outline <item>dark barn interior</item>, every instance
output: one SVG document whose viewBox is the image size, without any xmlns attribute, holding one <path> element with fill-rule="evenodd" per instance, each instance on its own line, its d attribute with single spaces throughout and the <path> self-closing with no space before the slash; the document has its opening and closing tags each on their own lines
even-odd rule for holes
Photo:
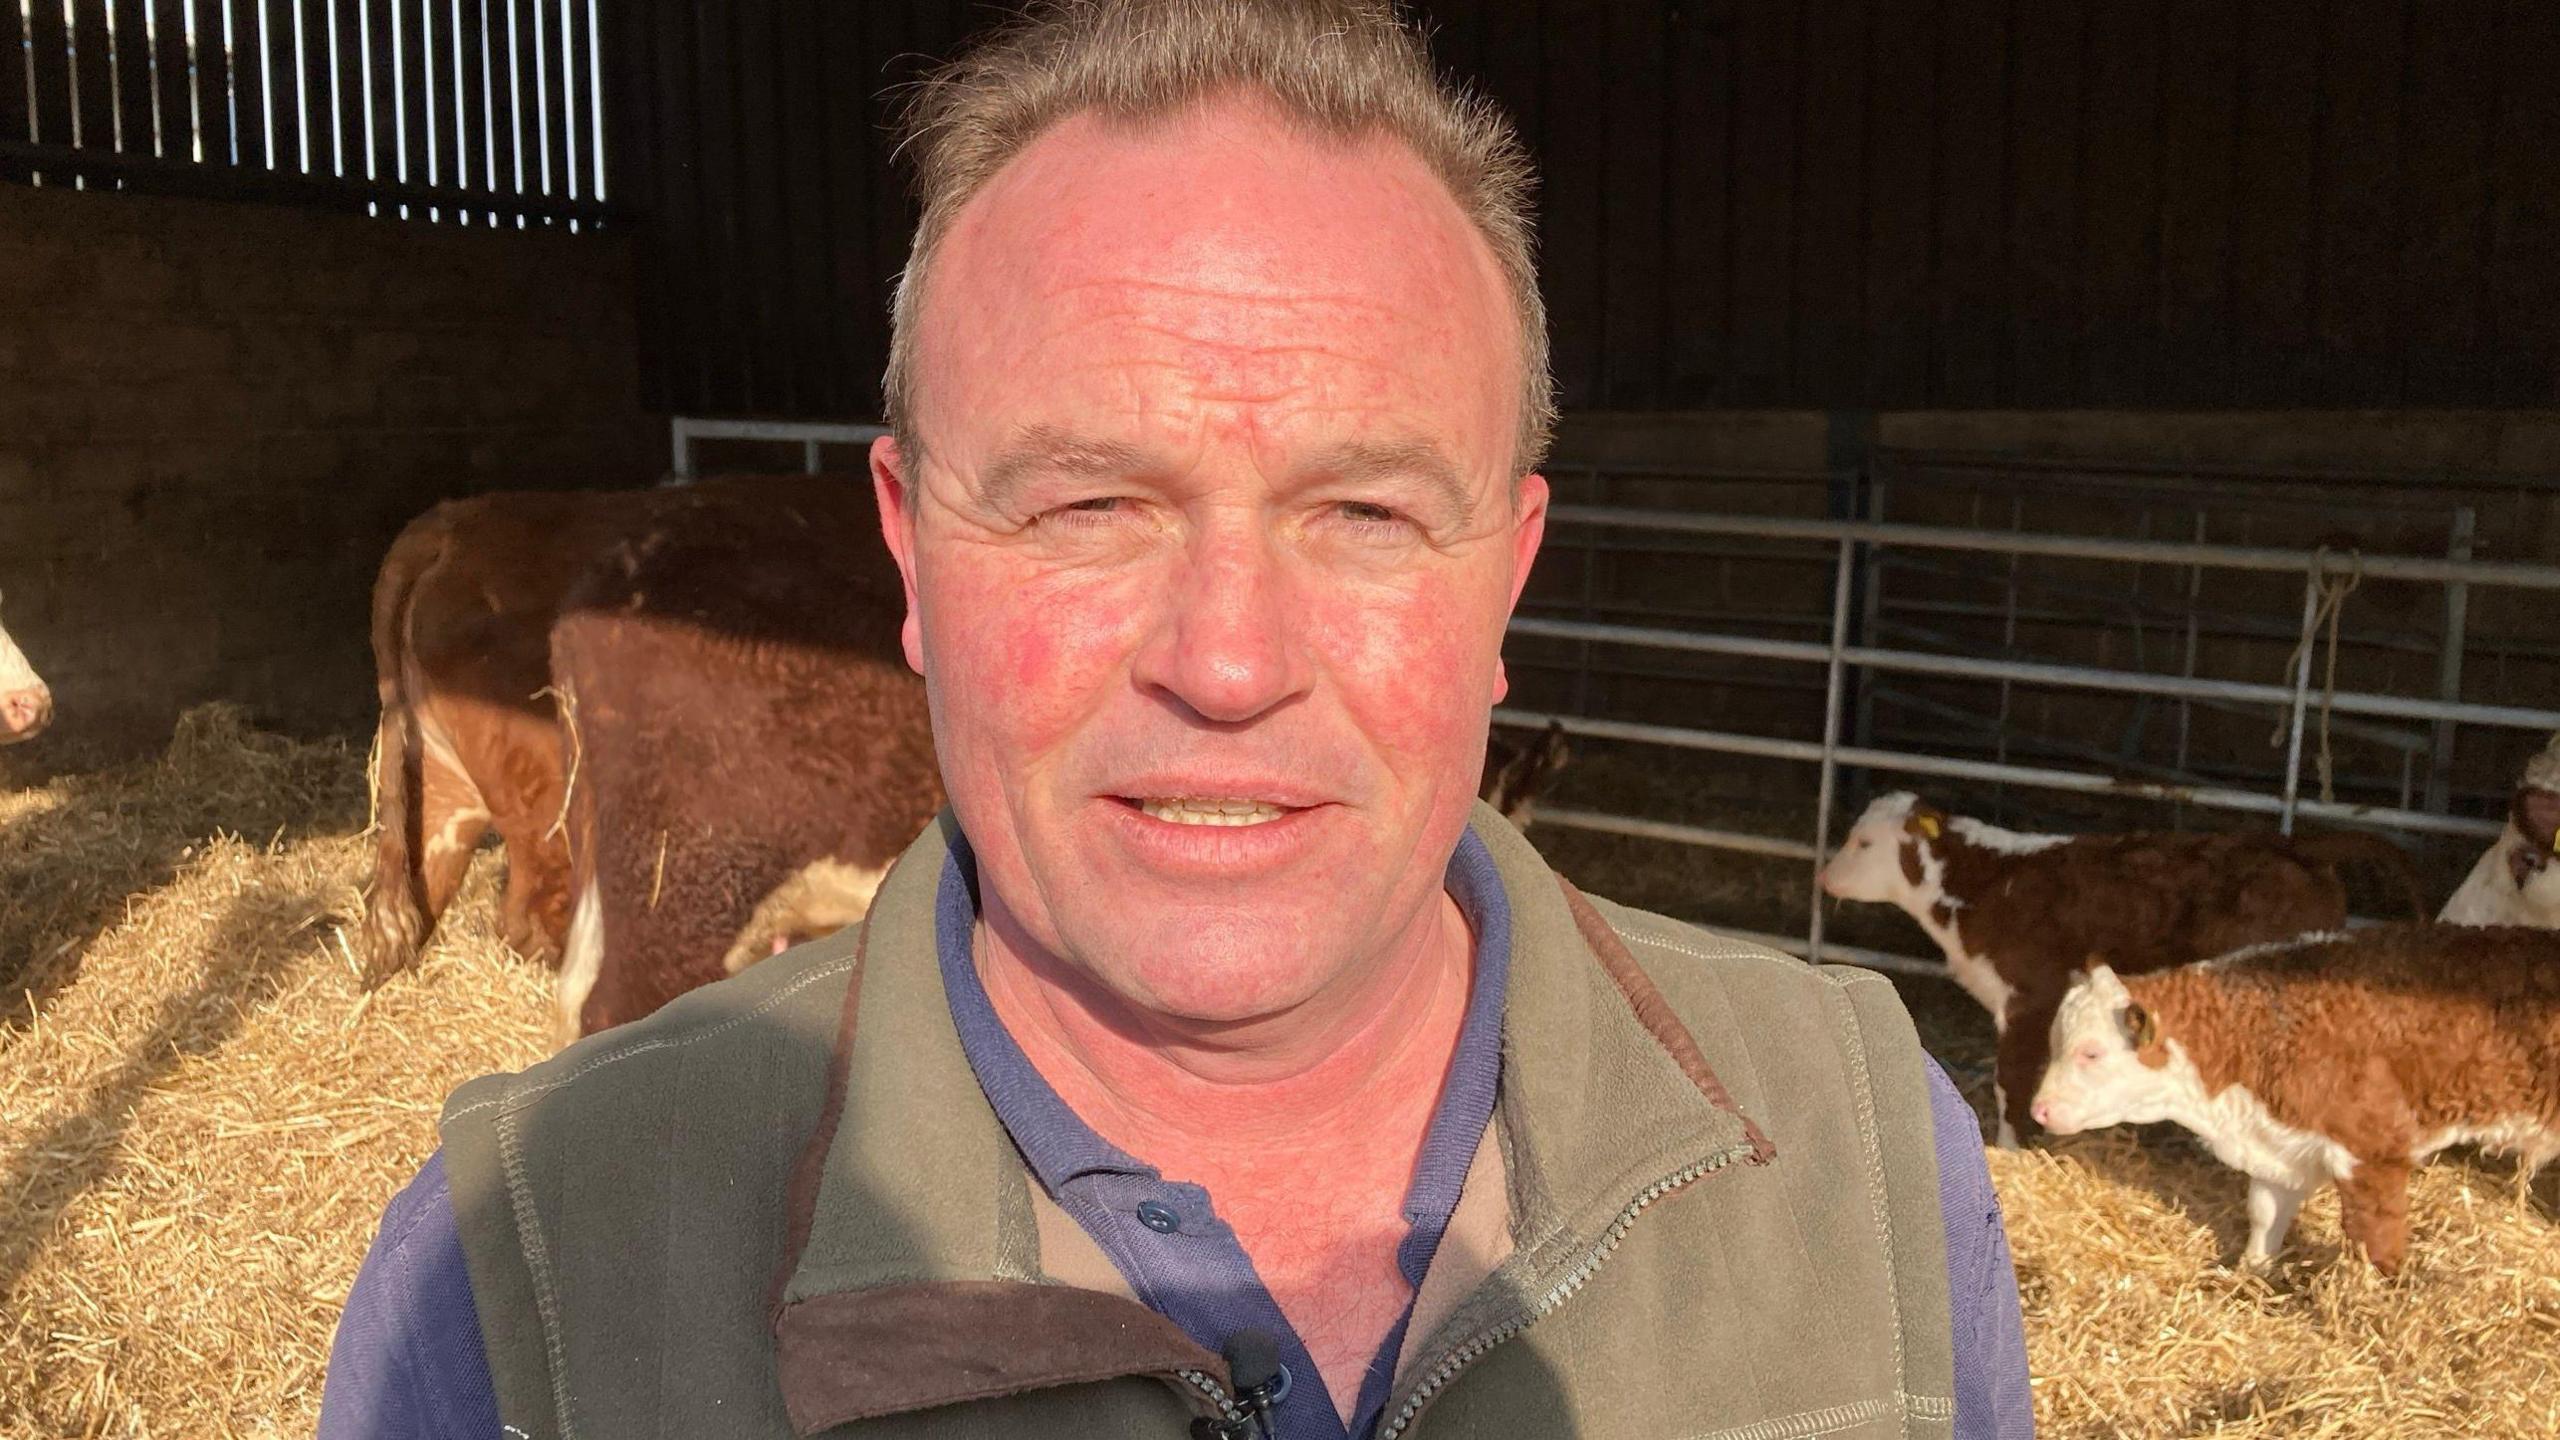
<svg viewBox="0 0 2560 1440">
<path fill-rule="evenodd" d="M 2019 486 L 1966 466 L 1985 455 L 2099 471 L 2049 494 L 2051 523 L 2116 533 L 2177 522 L 2174 484 L 2266 502 L 2216 533 L 2446 553 L 2445 496 L 2476 509 L 2467 553 L 2522 560 L 2554 554 L 2555 170 L 2560 17 L 2532 4 L 1455 3 L 1427 6 L 1440 59 L 1513 113 L 1541 163 L 1541 257 L 1566 423 L 1554 468 L 1565 499 L 1871 514 L 1873 478 L 1900 471 L 1894 518 L 2006 516 Z M 560 7 L 233 0 L 224 45 L 183 43 L 176 0 L 83 0 L 0 15 L 24 68 L 0 67 L 0 330 L 8 372 L 0 470 L 11 617 L 32 643 L 62 653 L 61 694 L 100 733 L 155 736 L 183 704 L 226 696 L 297 729 L 356 722 L 370 703 L 350 614 L 382 542 L 430 499 L 491 488 L 637 484 L 661 473 L 660 417 L 683 414 L 848 422 L 875 417 L 890 286 L 912 216 L 890 141 L 900 86 L 998 7 L 773 0 Z M 1535 599 L 1591 609 L 1652 604 L 1620 538 L 1553 548 Z M 1577 656 L 1575 693 L 1608 684 L 1641 709 L 1748 706 L 1748 681 L 1705 696 L 1671 678 L 1599 677 Z M 2346 482 L 2389 502 L 2333 509 L 2305 535 L 2302 500 Z M 2553 684 L 2548 655 L 2514 654 L 2504 688 Z M 2515 631 L 2511 593 L 2481 595 L 2481 629 Z M 1820 566 L 1766 571 L 1820 604 Z M 2493 745 L 2476 762 L 2489 786 L 2514 758 Z"/>
</svg>

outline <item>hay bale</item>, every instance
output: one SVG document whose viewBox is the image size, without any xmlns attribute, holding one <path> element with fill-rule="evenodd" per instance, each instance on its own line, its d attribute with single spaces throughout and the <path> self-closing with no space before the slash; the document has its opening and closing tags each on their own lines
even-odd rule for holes
<svg viewBox="0 0 2560 1440">
<path fill-rule="evenodd" d="M 421 969 L 365 997 L 346 949 L 366 869 L 361 756 L 340 745 L 308 745 L 254 732 L 232 711 L 191 713 L 163 757 L 0 798 L 0 945 L 38 944 L 21 1015 L 0 1037 L 0 1434 L 308 1434 L 337 1314 L 385 1202 L 433 1148 L 435 1109 L 451 1086 L 484 1070 L 520 1067 L 543 1054 L 548 976 L 506 955 L 492 932 L 494 856 L 483 857 L 450 928 Z"/>
<path fill-rule="evenodd" d="M 2413 1187 L 2410 1262 L 2401 1277 L 2386 1281 L 2359 1259 L 2343 1257 L 2334 1189 L 2306 1205 L 2286 1257 L 2264 1279 L 2224 1266 L 2245 1233 L 2245 1180 L 2166 1128 L 2137 1136 L 2120 1128 L 1990 1157 L 2019 1270 L 2041 1435 L 2049 1437 L 2468 1437 L 2560 1434 L 2560 1393 L 2549 1380 L 2560 1351 L 2560 1236 L 2550 1204 L 2520 1201 L 2508 1172 L 2452 1157 L 2421 1170 Z"/>
<path fill-rule="evenodd" d="M 545 1051 L 548 975 L 507 955 L 494 937 L 495 856 L 483 856 L 420 969 L 365 997 L 346 948 L 364 875 L 362 756 L 346 746 L 282 741 L 219 709 L 191 714 L 162 758 L 0 794 L 0 958 L 37 952 L 11 983 L 31 996 L 0 1029 L 0 1436 L 308 1434 L 337 1317 L 385 1202 L 432 1149 L 437 1105 L 465 1077 L 525 1065 Z M 2296 1261 L 2263 1280 L 2224 1269 L 2243 1228 L 2243 1181 L 2175 1136 L 2109 1132 L 1991 1158 L 2018 1262 L 2041 1432 L 2048 1437 L 2414 1437 L 2560 1434 L 2560 1392 L 2547 1383 L 2560 1349 L 2560 1203 L 2521 1210 L 2502 1171 L 2448 1160 L 2418 1177 L 2409 1271 L 2393 1282 L 2339 1260 L 2335 1197 L 2314 1200 L 2296 1226 Z M 1987 1075 L 1987 1022 L 1947 986 L 1909 981 L 1928 1038 L 1978 1090 Z"/>
</svg>

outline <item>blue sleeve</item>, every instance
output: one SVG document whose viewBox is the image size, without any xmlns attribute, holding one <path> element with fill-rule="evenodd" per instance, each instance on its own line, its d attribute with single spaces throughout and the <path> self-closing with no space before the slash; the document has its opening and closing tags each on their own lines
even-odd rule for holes
<svg viewBox="0 0 2560 1440">
<path fill-rule="evenodd" d="M 1928 1066 L 1952 1309 L 1956 1411 L 1953 1440 L 2032 1440 L 2034 1424 L 2019 1294 L 1998 1201 L 1987 1172 L 1979 1119 L 1933 1059 Z"/>
<path fill-rule="evenodd" d="M 392 1201 L 349 1295 L 333 1342 L 317 1431 L 318 1440 L 487 1440 L 500 1430 L 495 1395 L 440 1151 Z"/>
</svg>

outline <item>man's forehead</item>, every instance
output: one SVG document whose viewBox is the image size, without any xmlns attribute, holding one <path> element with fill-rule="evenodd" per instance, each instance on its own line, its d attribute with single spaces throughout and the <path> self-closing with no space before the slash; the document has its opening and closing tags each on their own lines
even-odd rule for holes
<svg viewBox="0 0 2560 1440">
<path fill-rule="evenodd" d="M 1482 373 L 1485 385 L 1516 387 L 1516 327 L 1498 264 L 1436 176 L 1402 144 L 1384 139 L 1341 141 L 1305 136 L 1258 109 L 1230 104 L 1138 126 L 1072 116 L 1032 143 L 961 209 L 939 255 L 921 314 L 924 361 L 1002 362 L 1032 351 L 1103 345 L 1201 373 L 1192 383 L 1215 395 L 1246 401 L 1300 387 L 1330 361 Z"/>
</svg>

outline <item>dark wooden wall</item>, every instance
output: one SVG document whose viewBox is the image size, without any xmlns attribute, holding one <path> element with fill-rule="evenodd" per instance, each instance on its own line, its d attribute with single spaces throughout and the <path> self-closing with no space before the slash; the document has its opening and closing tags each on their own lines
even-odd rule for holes
<svg viewBox="0 0 2560 1440">
<path fill-rule="evenodd" d="M 1430 0 L 1439 57 L 1514 114 L 1541 158 L 1543 267 L 1564 399 L 1571 408 L 2516 406 L 2560 402 L 2560 5 L 2532 0 Z M 606 22 L 617 75 L 640 78 L 616 103 L 615 195 L 651 216 L 642 299 L 649 402 L 660 410 L 856 419 L 876 412 L 887 298 L 912 218 L 887 142 L 892 92 L 996 9 L 966 0 L 636 0 Z"/>
</svg>

